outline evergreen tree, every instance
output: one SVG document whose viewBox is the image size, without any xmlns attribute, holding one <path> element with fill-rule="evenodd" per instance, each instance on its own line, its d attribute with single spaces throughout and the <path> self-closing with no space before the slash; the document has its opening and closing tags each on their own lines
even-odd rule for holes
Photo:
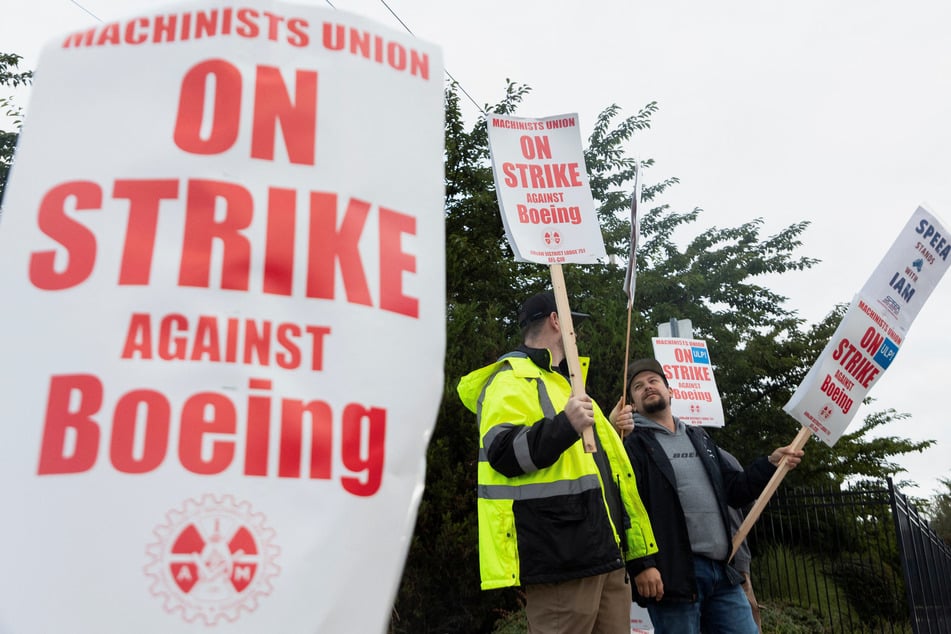
<svg viewBox="0 0 951 634">
<path fill-rule="evenodd" d="M 484 120 L 467 129 L 460 112 L 458 92 L 452 87 L 446 93 L 446 184 L 447 344 L 443 400 L 427 455 L 426 487 L 390 628 L 392 632 L 491 632 L 498 621 L 519 609 L 521 596 L 517 589 L 479 590 L 476 472 L 479 440 L 475 418 L 460 404 L 455 388 L 461 376 L 492 361 L 521 342 L 515 318 L 519 304 L 527 295 L 550 287 L 550 272 L 546 266 L 515 262 L 504 233 L 494 189 Z M 843 313 L 841 305 L 819 324 L 807 327 L 780 295 L 757 283 L 765 275 L 794 273 L 812 266 L 817 260 L 795 254 L 807 222 L 793 224 L 773 236 L 761 238 L 762 219 L 753 219 L 737 227 L 707 229 L 681 247 L 674 233 L 698 220 L 701 209 L 677 213 L 661 202 L 664 192 L 678 181 L 674 177 L 645 186 L 635 300 L 631 316 L 631 357 L 650 355 L 656 325 L 673 317 L 692 319 L 695 337 L 707 340 L 716 369 L 716 380 L 724 402 L 726 426 L 715 432 L 719 441 L 744 462 L 793 440 L 800 426 L 781 409 L 826 344 Z M 621 395 L 627 325 L 627 298 L 622 289 L 629 248 L 631 187 L 637 169 L 648 175 L 654 161 L 635 162 L 626 149 L 636 134 L 648 129 L 657 104 L 651 103 L 626 119 L 616 104 L 605 109 L 597 119 L 584 154 L 610 264 L 564 266 L 570 306 L 593 316 L 577 328 L 579 353 L 592 359 L 586 390 L 608 412 Z M 879 478 L 902 471 L 888 458 L 931 445 L 893 438 L 868 439 L 867 432 L 903 415 L 890 410 L 873 414 L 832 448 L 810 441 L 806 460 L 787 480 L 812 483 L 840 483 L 847 477 Z M 530 88 L 508 82 L 505 98 L 489 112 L 512 115 Z"/>
<path fill-rule="evenodd" d="M 944 478 L 939 481 L 945 488 L 943 492 L 936 493 L 931 501 L 929 514 L 931 518 L 930 526 L 947 545 L 951 546 L 951 478 Z"/>
<path fill-rule="evenodd" d="M 15 105 L 9 97 L 0 97 L 0 111 L 12 124 L 13 130 L 0 129 L 0 203 L 2 203 L 3 196 L 7 179 L 12 162 L 21 124 L 22 112 L 20 108 Z M 0 87 L 14 88 L 28 84 L 32 81 L 32 71 L 15 72 L 22 58 L 15 54 L 0 53 Z"/>
</svg>

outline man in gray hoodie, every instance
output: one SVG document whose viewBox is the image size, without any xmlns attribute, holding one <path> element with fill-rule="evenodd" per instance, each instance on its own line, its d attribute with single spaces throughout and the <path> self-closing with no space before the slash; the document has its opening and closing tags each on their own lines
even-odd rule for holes
<svg viewBox="0 0 951 634">
<path fill-rule="evenodd" d="M 612 421 L 625 439 L 625 445 L 634 470 L 638 489 L 654 530 L 659 552 L 629 562 L 628 569 L 634 580 L 633 599 L 648 609 L 656 634 L 757 634 L 749 603 L 741 587 L 742 577 L 728 562 L 733 532 L 728 508 L 741 508 L 757 499 L 783 459 L 791 469 L 798 465 L 804 452 L 786 446 L 757 459 L 744 470 L 736 469 L 722 459 L 719 448 L 701 427 L 687 426 L 672 414 L 670 407 L 672 395 L 662 367 L 655 359 L 638 359 L 628 368 L 630 405 L 612 411 Z"/>
</svg>

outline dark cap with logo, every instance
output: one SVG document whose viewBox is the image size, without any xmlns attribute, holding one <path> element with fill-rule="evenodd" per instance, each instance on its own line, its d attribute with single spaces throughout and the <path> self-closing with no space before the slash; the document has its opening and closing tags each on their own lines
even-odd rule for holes
<svg viewBox="0 0 951 634">
<path fill-rule="evenodd" d="M 653 372 L 659 375 L 663 380 L 665 384 L 669 387 L 668 381 L 661 364 L 653 358 L 642 358 L 634 361 L 628 367 L 628 388 L 638 374 L 647 371 Z"/>
<path fill-rule="evenodd" d="M 532 296 L 523 303 L 518 313 L 518 319 L 519 327 L 523 329 L 533 322 L 542 318 L 546 318 L 553 312 L 557 312 L 557 305 L 553 292 L 547 291 Z M 591 315 L 584 313 L 571 311 L 572 321 L 576 325 Z"/>
</svg>

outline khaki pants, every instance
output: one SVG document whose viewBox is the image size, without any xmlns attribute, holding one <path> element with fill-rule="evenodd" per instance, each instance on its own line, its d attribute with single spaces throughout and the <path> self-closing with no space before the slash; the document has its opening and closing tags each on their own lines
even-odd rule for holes
<svg viewBox="0 0 951 634">
<path fill-rule="evenodd" d="M 530 634 L 630 634 L 630 608 L 632 600 L 631 586 L 626 581 L 625 569 L 621 568 L 610 573 L 552 584 L 531 584 L 525 586 L 527 616 Z"/>
</svg>

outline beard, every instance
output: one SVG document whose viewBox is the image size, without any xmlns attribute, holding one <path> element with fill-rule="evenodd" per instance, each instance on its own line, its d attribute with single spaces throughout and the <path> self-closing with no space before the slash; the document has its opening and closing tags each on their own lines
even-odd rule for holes
<svg viewBox="0 0 951 634">
<path fill-rule="evenodd" d="M 657 399 L 650 401 L 645 401 L 643 405 L 644 413 L 649 414 L 659 412 L 668 408 L 669 402 L 661 395 L 657 395 Z"/>
</svg>

